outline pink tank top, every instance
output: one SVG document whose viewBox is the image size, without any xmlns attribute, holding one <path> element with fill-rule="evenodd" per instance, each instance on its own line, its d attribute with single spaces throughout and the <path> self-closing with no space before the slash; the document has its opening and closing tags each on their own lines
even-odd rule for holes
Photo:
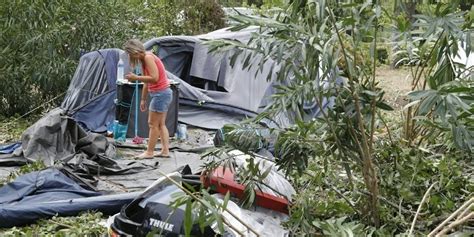
<svg viewBox="0 0 474 237">
<path fill-rule="evenodd" d="M 166 75 L 166 72 L 164 66 L 162 62 L 157 56 L 152 53 L 146 53 L 152 55 L 153 55 L 156 66 L 157 65 L 159 77 L 157 82 L 155 83 L 148 83 L 148 91 L 151 92 L 156 92 L 161 91 L 169 87 L 169 81 Z M 148 76 L 150 75 L 147 69 L 148 68 L 143 67 L 143 69 L 144 75 Z"/>
</svg>

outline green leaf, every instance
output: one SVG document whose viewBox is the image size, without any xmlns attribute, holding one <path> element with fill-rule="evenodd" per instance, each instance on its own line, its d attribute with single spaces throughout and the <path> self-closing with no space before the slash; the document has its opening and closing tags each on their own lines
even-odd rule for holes
<svg viewBox="0 0 474 237">
<path fill-rule="evenodd" d="M 380 101 L 379 100 L 376 104 L 377 107 L 381 109 L 389 111 L 393 111 L 394 109 L 389 105 L 384 102 Z"/>
<path fill-rule="evenodd" d="M 425 115 L 432 109 L 434 104 L 440 99 L 436 94 L 431 93 L 430 95 L 423 99 L 419 107 L 418 113 L 417 114 L 421 115 Z"/>
<path fill-rule="evenodd" d="M 413 100 L 419 100 L 426 97 L 430 96 L 437 93 L 435 90 L 423 90 L 419 91 L 414 91 L 409 93 L 408 96 Z"/>
<path fill-rule="evenodd" d="M 192 204 L 191 199 L 188 199 L 186 203 L 184 217 L 184 224 L 185 236 L 190 236 L 191 234 L 192 227 L 193 223 Z"/>
</svg>

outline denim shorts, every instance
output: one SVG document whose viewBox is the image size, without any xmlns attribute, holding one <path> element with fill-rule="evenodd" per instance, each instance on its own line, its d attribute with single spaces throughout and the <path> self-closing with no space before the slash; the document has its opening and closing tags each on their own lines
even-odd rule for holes
<svg viewBox="0 0 474 237">
<path fill-rule="evenodd" d="M 155 92 L 149 92 L 149 96 L 151 97 L 151 101 L 149 106 L 149 110 L 153 112 L 167 112 L 169 106 L 171 102 L 173 93 L 171 89 L 167 87 L 167 89 L 161 91 Z"/>
</svg>

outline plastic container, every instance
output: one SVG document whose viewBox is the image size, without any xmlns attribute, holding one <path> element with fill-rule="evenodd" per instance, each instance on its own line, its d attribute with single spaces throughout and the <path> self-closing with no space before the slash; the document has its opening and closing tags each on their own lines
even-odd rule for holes
<svg viewBox="0 0 474 237">
<path fill-rule="evenodd" d="M 122 59 L 120 58 L 118 62 L 117 69 L 117 82 L 121 82 L 125 81 L 124 76 L 124 63 Z"/>
<path fill-rule="evenodd" d="M 186 140 L 187 138 L 187 125 L 183 124 L 178 124 L 177 129 L 176 136 L 178 140 Z"/>
<path fill-rule="evenodd" d="M 114 140 L 121 142 L 125 142 L 126 141 L 126 137 L 128 126 L 127 124 L 122 124 L 120 123 L 116 120 L 114 123 L 114 130 L 113 134 L 114 136 Z"/>
</svg>

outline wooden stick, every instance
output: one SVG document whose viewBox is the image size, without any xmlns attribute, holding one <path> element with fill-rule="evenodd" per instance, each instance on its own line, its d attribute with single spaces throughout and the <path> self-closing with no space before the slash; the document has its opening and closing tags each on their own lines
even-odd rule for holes
<svg viewBox="0 0 474 237">
<path fill-rule="evenodd" d="M 415 226 L 416 221 L 419 214 L 423 205 L 429 194 L 431 190 L 437 182 L 436 182 L 432 184 L 425 193 L 421 201 L 421 202 L 418 207 L 417 211 L 413 220 L 412 223 L 410 230 L 408 234 L 408 236 L 412 236 L 413 231 Z"/>
<path fill-rule="evenodd" d="M 456 220 L 458 220 L 464 217 L 468 212 L 471 208 L 474 208 L 474 204 L 472 204 L 464 210 L 461 214 L 459 214 Z"/>
<path fill-rule="evenodd" d="M 445 220 L 439 225 L 431 232 L 428 235 L 428 237 L 431 237 L 435 235 L 435 233 L 439 232 L 444 226 L 460 212 L 465 209 L 465 208 L 473 203 L 474 203 L 474 197 L 471 198 L 471 199 L 466 202 L 459 208 L 454 212 Z"/>
<path fill-rule="evenodd" d="M 455 227 L 464 223 L 468 221 L 469 219 L 474 218 L 474 212 L 471 212 L 471 213 L 463 218 L 460 219 L 453 222 L 437 234 L 435 235 L 436 237 L 441 236 L 443 236 L 449 231 Z"/>
</svg>

